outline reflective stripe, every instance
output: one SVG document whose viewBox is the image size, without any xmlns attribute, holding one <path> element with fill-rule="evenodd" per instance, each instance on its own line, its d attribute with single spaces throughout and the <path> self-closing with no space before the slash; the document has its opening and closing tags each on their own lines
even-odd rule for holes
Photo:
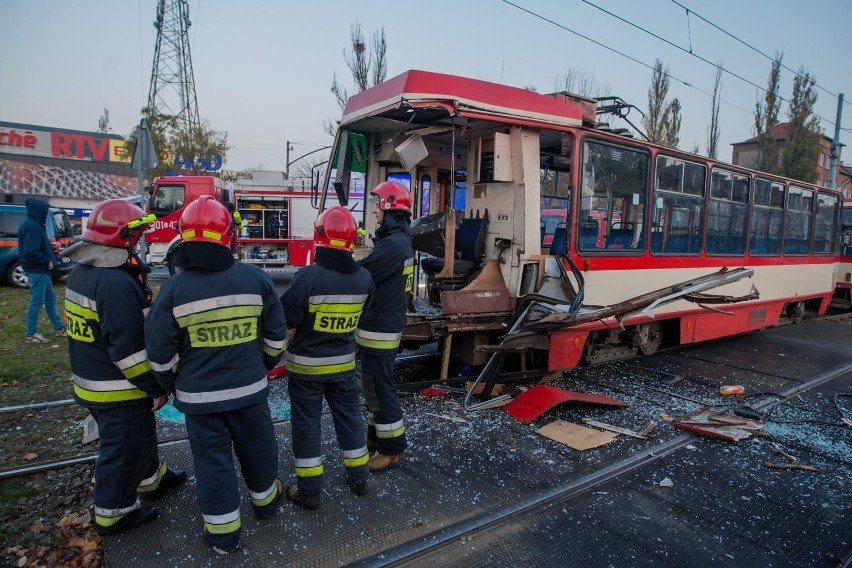
<svg viewBox="0 0 852 568">
<path fill-rule="evenodd" d="M 67 289 L 65 296 L 65 310 L 84 318 L 99 321 L 99 317 L 97 311 L 97 305 L 95 301 L 73 290 Z"/>
<path fill-rule="evenodd" d="M 164 476 L 167 471 L 167 465 L 161 459 L 160 465 L 156 472 L 151 476 L 141 481 L 137 489 L 137 491 L 144 493 L 157 489 L 163 476 Z"/>
<path fill-rule="evenodd" d="M 282 340 L 280 341 L 263 338 L 264 346 L 264 353 L 270 356 L 274 357 L 280 355 L 286 348 L 286 340 Z"/>
<path fill-rule="evenodd" d="M 265 388 L 267 388 L 268 382 L 265 376 L 262 379 L 253 384 L 233 389 L 226 389 L 217 391 L 201 392 L 189 392 L 178 390 L 175 393 L 176 398 L 182 402 L 193 404 L 218 402 L 237 399 L 251 395 L 261 391 Z"/>
<path fill-rule="evenodd" d="M 361 448 L 354 450 L 343 450 L 343 461 L 345 467 L 357 467 L 366 464 L 369 459 L 368 451 L 366 445 Z"/>
<path fill-rule="evenodd" d="M 136 502 L 131 506 L 123 508 L 113 509 L 104 508 L 96 506 L 94 507 L 95 513 L 95 521 L 97 525 L 104 527 L 112 526 L 121 520 L 124 516 L 133 511 L 141 508 L 141 502 L 137 496 Z"/>
<path fill-rule="evenodd" d="M 165 372 L 170 371 L 176 366 L 180 359 L 179 354 L 175 354 L 169 362 L 162 364 L 156 363 L 152 361 L 149 361 L 150 367 L 153 371 L 158 372 Z"/>
<path fill-rule="evenodd" d="M 389 333 L 366 331 L 359 329 L 355 332 L 356 344 L 369 348 L 390 350 L 398 348 L 402 333 Z"/>
<path fill-rule="evenodd" d="M 250 491 L 250 497 L 253 505 L 260 507 L 267 505 L 273 501 L 278 495 L 277 488 L 278 490 L 278 481 L 276 480 L 269 489 L 261 493 L 257 493 Z"/>
<path fill-rule="evenodd" d="M 119 361 L 114 362 L 117 367 L 121 370 L 125 377 L 129 379 L 141 375 L 150 371 L 150 366 L 147 357 L 147 353 L 145 349 L 143 349 Z"/>
<path fill-rule="evenodd" d="M 414 258 L 413 257 L 406 259 L 404 262 L 404 267 L 413 267 L 414 263 Z"/>
<path fill-rule="evenodd" d="M 361 311 L 367 298 L 366 294 L 362 295 L 331 295 L 311 296 L 309 299 L 309 312 L 313 313 L 318 311 L 340 313 L 353 313 Z"/>
<path fill-rule="evenodd" d="M 216 232 L 205 229 L 202 229 L 201 234 L 202 238 L 207 238 L 216 240 L 221 241 L 224 236 L 220 233 Z M 196 234 L 196 229 L 189 229 L 181 233 L 181 239 L 184 240 L 195 238 Z"/>
<path fill-rule="evenodd" d="M 98 403 L 121 402 L 131 400 L 147 398 L 148 396 L 146 392 L 140 389 L 135 388 L 131 390 L 100 392 L 87 390 L 75 384 L 74 389 L 76 396 L 85 401 Z"/>
<path fill-rule="evenodd" d="M 87 390 L 101 392 L 129 390 L 137 388 L 133 384 L 126 380 L 113 380 L 101 381 L 85 379 L 75 374 L 72 377 L 75 384 Z"/>
<path fill-rule="evenodd" d="M 239 295 L 221 296 L 195 301 L 175 306 L 171 312 L 182 328 L 188 325 L 233 318 L 231 317 L 259 316 L 262 311 L 262 296 L 255 294 L 237 294 Z M 227 315 L 221 316 L 221 310 L 225 310 Z M 228 312 L 232 308 L 236 312 Z M 239 312 L 244 309 L 245 313 Z"/>
<path fill-rule="evenodd" d="M 323 456 L 318 457 L 301 459 L 295 459 L 294 467 L 296 475 L 299 477 L 311 477 L 318 476 L 323 474 Z"/>
<path fill-rule="evenodd" d="M 305 375 L 317 375 L 339 373 L 348 371 L 354 369 L 356 364 L 354 352 L 346 355 L 329 357 L 321 357 L 315 358 L 296 355 L 288 352 L 287 357 L 287 363 L 288 371 Z"/>
<path fill-rule="evenodd" d="M 403 419 L 391 424 L 376 424 L 375 426 L 377 437 L 386 439 L 398 437 L 404 434 L 405 431 Z"/>
<path fill-rule="evenodd" d="M 209 515 L 203 514 L 204 524 L 204 530 L 211 534 L 225 534 L 232 533 L 240 529 L 241 523 L 239 509 L 232 512 L 221 515 Z"/>
</svg>

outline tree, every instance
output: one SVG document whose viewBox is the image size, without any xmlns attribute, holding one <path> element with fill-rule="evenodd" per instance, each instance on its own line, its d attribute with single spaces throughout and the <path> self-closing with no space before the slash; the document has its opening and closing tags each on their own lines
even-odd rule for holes
<svg viewBox="0 0 852 568">
<path fill-rule="evenodd" d="M 792 98 L 788 108 L 789 132 L 783 148 L 782 172 L 785 176 L 814 184 L 818 178 L 816 166 L 816 161 L 820 152 L 820 138 L 822 134 L 818 119 L 813 113 L 814 106 L 817 100 L 817 95 L 815 91 L 815 80 L 802 66 L 794 79 Z"/>
<path fill-rule="evenodd" d="M 564 73 L 558 76 L 554 82 L 554 91 L 558 92 L 567 91 L 588 98 L 595 98 L 607 95 L 612 91 L 610 84 L 606 81 L 599 83 L 595 74 L 584 69 L 571 66 Z"/>
<path fill-rule="evenodd" d="M 780 102 L 779 93 L 780 70 L 783 54 L 777 52 L 772 62 L 767 84 L 767 88 L 763 101 L 758 98 L 755 104 L 754 120 L 755 132 L 759 148 L 759 152 L 756 165 L 758 170 L 773 173 L 779 173 L 779 167 L 772 154 L 772 150 L 774 143 L 774 138 L 771 134 L 771 129 L 778 124 L 778 118 Z"/>
<path fill-rule="evenodd" d="M 207 120 L 203 120 L 195 132 L 187 133 L 179 129 L 174 116 L 161 113 L 155 108 L 144 108 L 141 113 L 146 116 L 149 130 L 154 147 L 158 154 L 158 169 L 148 171 L 154 176 L 164 175 L 170 171 L 183 170 L 198 174 L 212 174 L 220 168 L 226 159 L 227 153 L 230 148 L 227 141 L 227 132 L 214 130 Z M 132 155 L 138 136 L 138 126 L 135 126 L 126 139 L 126 145 Z"/>
<path fill-rule="evenodd" d="M 711 120 L 707 134 L 707 147 L 706 145 L 707 156 L 712 159 L 718 159 L 718 144 L 720 133 L 719 120 L 721 81 L 723 61 L 720 61 L 717 67 L 711 103 Z"/>
<path fill-rule="evenodd" d="M 363 91 L 384 81 L 387 74 L 387 46 L 384 29 L 381 28 L 373 33 L 371 44 L 368 48 L 361 30 L 360 23 L 356 21 L 351 28 L 351 51 L 344 50 L 343 54 L 345 62 L 350 72 L 354 85 L 351 91 L 342 85 L 335 74 L 330 88 L 335 97 L 340 111 L 342 112 L 351 94 Z M 324 129 L 329 135 L 334 136 L 336 129 L 336 123 L 329 118 L 324 123 Z"/>
<path fill-rule="evenodd" d="M 667 103 L 669 84 L 669 76 L 668 69 L 663 69 L 662 60 L 656 59 L 654 67 L 651 84 L 648 91 L 648 111 L 643 121 L 646 135 L 650 142 L 670 147 L 677 148 L 679 141 L 679 133 L 681 122 L 681 105 L 676 97 Z"/>
</svg>

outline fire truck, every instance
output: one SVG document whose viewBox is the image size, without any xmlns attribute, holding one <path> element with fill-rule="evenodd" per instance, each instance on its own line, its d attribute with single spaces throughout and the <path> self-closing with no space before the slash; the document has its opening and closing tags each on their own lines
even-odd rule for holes
<svg viewBox="0 0 852 568">
<path fill-rule="evenodd" d="M 280 190 L 227 189 L 223 181 L 213 176 L 169 176 L 155 178 L 149 189 L 144 210 L 157 216 L 156 221 L 145 234 L 146 249 L 145 262 L 151 265 L 167 265 L 171 275 L 177 271 L 174 262 L 180 239 L 177 230 L 177 223 L 185 206 L 203 195 L 210 195 L 233 212 L 239 212 L 243 227 L 235 229 L 231 245 L 233 252 L 241 261 L 258 264 L 266 270 L 290 266 L 303 266 L 309 263 L 312 255 L 312 222 L 317 213 L 311 206 L 311 190 L 294 191 Z"/>
</svg>

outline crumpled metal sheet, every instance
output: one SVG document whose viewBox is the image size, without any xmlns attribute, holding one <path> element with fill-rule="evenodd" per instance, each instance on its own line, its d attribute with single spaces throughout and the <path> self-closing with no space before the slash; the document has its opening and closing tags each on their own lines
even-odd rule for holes
<svg viewBox="0 0 852 568">
<path fill-rule="evenodd" d="M 602 395 L 570 391 L 546 385 L 538 385 L 527 390 L 502 409 L 524 424 L 528 424 L 549 410 L 558 405 L 569 401 L 621 407 L 628 406 L 624 402 Z"/>
</svg>

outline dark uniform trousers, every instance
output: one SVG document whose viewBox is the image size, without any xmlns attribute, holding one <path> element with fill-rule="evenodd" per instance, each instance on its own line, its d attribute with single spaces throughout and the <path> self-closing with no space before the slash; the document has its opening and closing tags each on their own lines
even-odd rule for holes
<svg viewBox="0 0 852 568">
<path fill-rule="evenodd" d="M 321 430 L 322 402 L 324 397 L 331 411 L 338 444 L 343 454 L 346 478 L 355 483 L 366 480 L 369 476 L 367 449 L 364 442 L 365 438 L 364 423 L 359 401 L 360 395 L 353 372 L 345 375 L 332 378 L 309 377 L 290 373 L 288 379 L 288 388 L 291 404 L 292 443 L 299 491 L 306 495 L 316 495 L 320 493 L 323 483 L 323 455 L 321 447 Z"/>
<path fill-rule="evenodd" d="M 166 465 L 160 461 L 158 454 L 155 418 L 150 406 L 153 402 L 148 397 L 136 403 L 107 408 L 89 408 L 90 412 L 98 424 L 100 451 L 96 464 L 95 475 L 94 501 L 96 514 L 96 524 L 107 527 L 116 523 L 125 515 L 140 507 L 137 495 L 156 489 L 166 469 Z"/>
<path fill-rule="evenodd" d="M 279 489 L 276 485 L 278 462 L 278 447 L 268 403 L 264 401 L 246 407 L 225 412 L 206 414 L 186 414 L 186 425 L 195 466 L 199 506 L 204 518 L 204 539 L 214 546 L 230 549 L 239 543 L 241 523 L 239 514 L 240 504 L 240 493 L 233 460 L 232 449 L 239 462 L 255 513 L 259 516 L 268 516 L 278 505 Z"/>
<path fill-rule="evenodd" d="M 387 455 L 399 454 L 405 451 L 407 446 L 403 416 L 396 389 L 393 383 L 393 371 L 397 349 L 387 350 L 361 349 L 357 373 L 360 386 L 365 398 L 369 415 L 367 425 L 367 440 L 372 444 L 376 444 L 380 453 Z"/>
</svg>

